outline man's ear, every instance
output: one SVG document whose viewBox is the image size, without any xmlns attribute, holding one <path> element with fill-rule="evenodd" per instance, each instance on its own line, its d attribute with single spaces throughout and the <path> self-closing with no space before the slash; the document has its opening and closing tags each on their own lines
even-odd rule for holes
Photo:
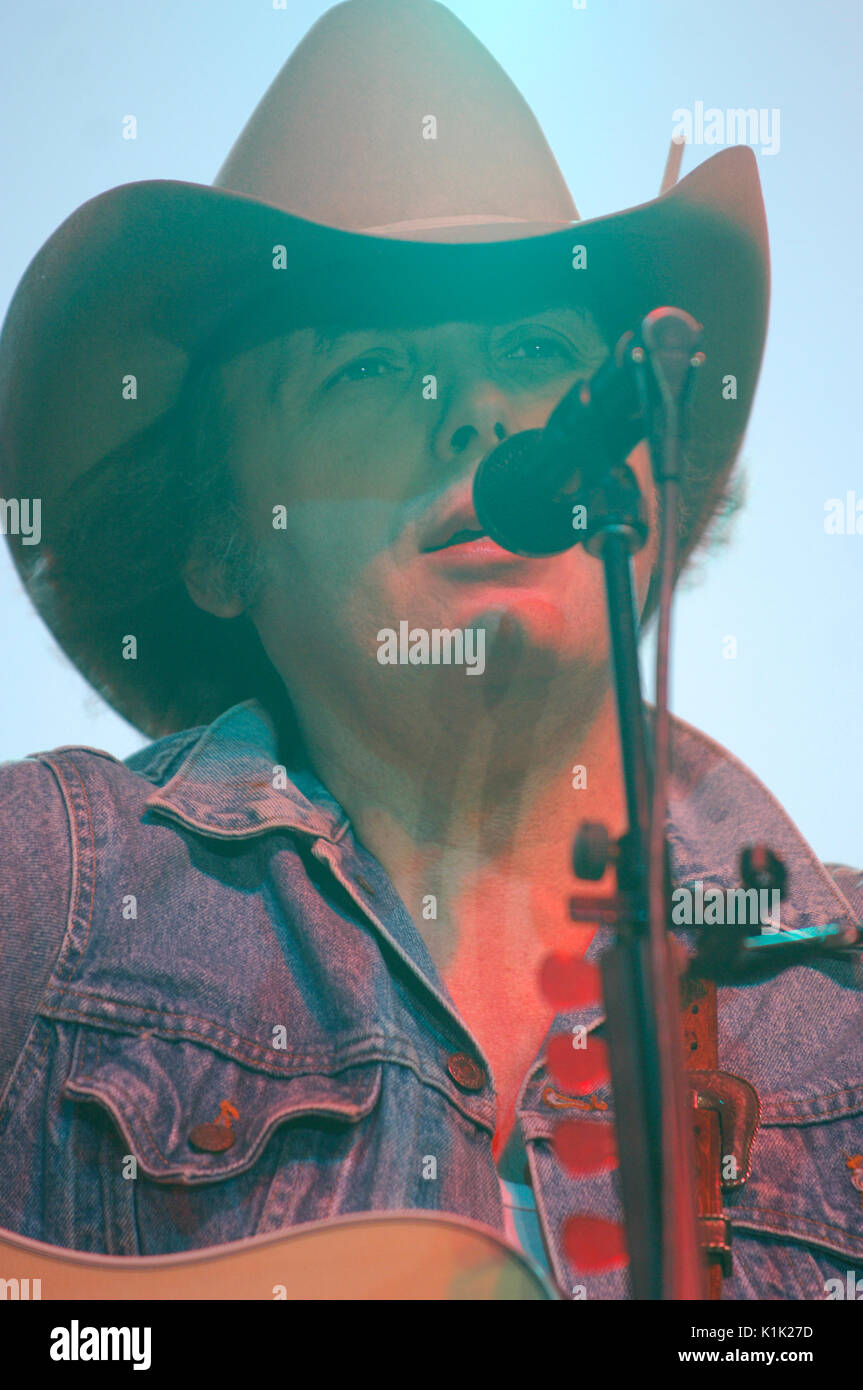
<svg viewBox="0 0 863 1390">
<path fill-rule="evenodd" d="M 191 599 L 198 607 L 220 618 L 233 618 L 239 616 L 246 610 L 240 596 L 226 594 L 218 568 L 210 556 L 203 554 L 199 546 L 193 546 L 181 572 L 184 583 Z"/>
</svg>

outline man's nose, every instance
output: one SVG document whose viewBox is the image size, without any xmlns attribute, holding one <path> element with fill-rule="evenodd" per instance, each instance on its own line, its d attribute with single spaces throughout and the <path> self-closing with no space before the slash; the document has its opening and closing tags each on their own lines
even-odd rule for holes
<svg viewBox="0 0 863 1390">
<path fill-rule="evenodd" d="M 468 461 L 477 463 L 493 448 L 512 432 L 513 426 L 507 401 L 497 389 L 479 385 L 471 389 L 461 390 L 446 406 L 435 432 L 434 451 L 442 463 L 450 464 Z"/>
<path fill-rule="evenodd" d="M 458 427 L 452 434 L 450 443 L 453 457 L 459 457 L 465 455 L 475 440 L 483 444 L 487 441 L 487 447 L 482 450 L 483 455 L 497 443 L 507 437 L 507 430 L 502 421 L 495 419 L 490 428 L 483 426 L 464 424 Z"/>
</svg>

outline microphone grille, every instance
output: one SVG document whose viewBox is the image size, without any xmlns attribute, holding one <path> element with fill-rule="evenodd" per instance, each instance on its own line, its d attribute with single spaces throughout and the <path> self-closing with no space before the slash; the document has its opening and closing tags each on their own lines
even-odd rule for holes
<svg viewBox="0 0 863 1390">
<path fill-rule="evenodd" d="M 549 500 L 541 479 L 537 475 L 537 442 L 543 433 L 540 429 L 532 429 L 515 434 L 493 449 L 480 464 L 474 480 L 473 499 L 480 523 L 492 539 L 512 553 L 539 557 L 560 553 L 572 547 L 578 537 L 572 528 L 572 504 L 565 498 L 557 501 Z"/>
</svg>

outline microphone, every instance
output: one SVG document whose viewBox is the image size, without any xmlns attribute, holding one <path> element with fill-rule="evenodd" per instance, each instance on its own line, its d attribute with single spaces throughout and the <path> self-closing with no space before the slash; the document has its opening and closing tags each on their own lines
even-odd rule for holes
<svg viewBox="0 0 863 1390">
<path fill-rule="evenodd" d="M 473 501 L 479 521 L 489 536 L 506 550 L 526 556 L 545 556 L 560 553 L 587 539 L 588 531 L 573 528 L 573 506 L 589 497 L 649 431 L 650 421 L 633 363 L 641 363 L 647 355 L 632 331 L 623 334 L 609 358 L 588 381 L 576 383 L 556 406 L 544 428 L 521 431 L 496 446 L 481 463 L 474 478 Z M 641 341 L 655 343 L 659 350 L 688 363 L 691 356 L 690 326 L 699 327 L 684 311 L 669 308 L 654 310 L 641 325 Z"/>
<path fill-rule="evenodd" d="M 491 538 L 508 551 L 528 556 L 545 556 L 563 552 L 585 538 L 585 532 L 573 529 L 573 508 L 578 498 L 604 479 L 612 467 L 622 462 L 645 434 L 647 427 L 632 370 L 624 358 L 633 333 L 624 334 L 613 352 L 590 380 L 576 383 L 555 407 L 544 428 L 522 431 L 501 442 L 482 461 L 474 478 L 473 501 L 480 523 Z"/>
</svg>

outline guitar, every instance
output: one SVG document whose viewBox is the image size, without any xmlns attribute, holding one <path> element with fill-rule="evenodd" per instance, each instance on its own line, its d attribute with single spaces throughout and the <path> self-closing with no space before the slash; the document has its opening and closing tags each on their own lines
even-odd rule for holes
<svg viewBox="0 0 863 1390">
<path fill-rule="evenodd" d="M 506 1244 L 496 1232 L 480 1223 L 434 1213 L 413 1212 L 409 1214 L 367 1213 L 300 1225 L 285 1233 L 267 1234 L 204 1249 L 161 1256 L 131 1257 L 100 1255 L 68 1249 L 29 1239 L 0 1228 L 0 1294 L 7 1299 L 78 1300 L 262 1300 L 561 1301 L 561 1296 L 526 1256 Z"/>
</svg>

